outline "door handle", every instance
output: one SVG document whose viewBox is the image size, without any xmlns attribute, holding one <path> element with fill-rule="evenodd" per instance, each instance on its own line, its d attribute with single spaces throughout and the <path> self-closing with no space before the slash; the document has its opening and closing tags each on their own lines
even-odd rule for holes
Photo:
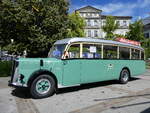
<svg viewBox="0 0 150 113">
<path fill-rule="evenodd" d="M 108 68 L 112 68 L 113 66 L 113 64 L 108 64 Z"/>
</svg>

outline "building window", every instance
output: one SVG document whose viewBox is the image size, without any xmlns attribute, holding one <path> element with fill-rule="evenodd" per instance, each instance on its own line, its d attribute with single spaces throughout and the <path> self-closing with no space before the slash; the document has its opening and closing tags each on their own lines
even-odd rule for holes
<svg viewBox="0 0 150 113">
<path fill-rule="evenodd" d="M 104 19 L 103 24 L 104 27 L 106 25 L 106 21 Z"/>
<path fill-rule="evenodd" d="M 98 20 L 94 20 L 94 26 L 98 26 Z"/>
<path fill-rule="evenodd" d="M 92 13 L 89 13 L 89 16 L 92 17 Z"/>
<path fill-rule="evenodd" d="M 150 38 L 150 34 L 148 33 L 144 33 L 144 37 L 146 38 Z"/>
<path fill-rule="evenodd" d="M 88 17 L 92 16 L 92 13 L 86 13 L 86 17 Z"/>
<path fill-rule="evenodd" d="M 88 15 L 88 13 L 86 13 L 86 18 Z"/>
<path fill-rule="evenodd" d="M 123 21 L 123 26 L 127 26 L 127 21 Z"/>
<path fill-rule="evenodd" d="M 88 30 L 88 37 L 91 37 L 91 30 Z"/>
<path fill-rule="evenodd" d="M 96 30 L 94 30 L 94 37 L 98 37 L 98 31 Z"/>
<path fill-rule="evenodd" d="M 91 22 L 90 19 L 88 19 L 87 24 L 87 26 L 91 26 Z"/>
<path fill-rule="evenodd" d="M 115 22 L 119 25 L 117 26 L 120 26 L 120 21 Z"/>
<path fill-rule="evenodd" d="M 98 13 L 94 13 L 94 17 L 98 17 L 99 14 Z"/>
<path fill-rule="evenodd" d="M 84 17 L 84 14 L 82 13 L 79 14 L 81 15 L 79 16 Z"/>
</svg>

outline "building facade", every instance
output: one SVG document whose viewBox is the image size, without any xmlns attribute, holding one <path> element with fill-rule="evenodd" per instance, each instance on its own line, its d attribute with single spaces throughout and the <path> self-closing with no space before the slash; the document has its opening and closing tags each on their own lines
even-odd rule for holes
<svg viewBox="0 0 150 113">
<path fill-rule="evenodd" d="M 148 17 L 142 20 L 144 27 L 144 34 L 145 38 L 150 38 L 150 17 Z"/>
<path fill-rule="evenodd" d="M 107 15 L 102 15 L 102 10 L 89 6 L 87 6 L 76 10 L 76 12 L 79 12 L 80 16 L 84 18 L 85 18 L 86 24 L 85 28 L 84 29 L 86 37 L 102 38 L 105 38 L 106 34 L 102 29 L 102 26 L 104 26 L 106 22 L 106 19 Z M 125 35 L 129 30 L 129 25 L 132 18 L 131 16 L 114 16 L 116 19 L 117 24 L 118 22 L 119 28 L 113 33 L 118 34 Z"/>
</svg>

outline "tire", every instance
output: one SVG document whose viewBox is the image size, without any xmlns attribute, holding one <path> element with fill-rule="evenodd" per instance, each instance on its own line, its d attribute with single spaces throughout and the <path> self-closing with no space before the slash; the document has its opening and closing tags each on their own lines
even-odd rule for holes
<svg viewBox="0 0 150 113">
<path fill-rule="evenodd" d="M 55 80 L 50 75 L 42 74 L 44 75 L 39 75 L 38 77 L 34 79 L 32 83 L 30 88 L 30 92 L 33 98 L 37 99 L 49 97 L 50 96 L 54 93 L 55 89 Z"/>
<path fill-rule="evenodd" d="M 123 69 L 120 74 L 119 82 L 122 84 L 126 84 L 129 80 L 130 74 L 128 70 L 127 69 Z"/>
</svg>

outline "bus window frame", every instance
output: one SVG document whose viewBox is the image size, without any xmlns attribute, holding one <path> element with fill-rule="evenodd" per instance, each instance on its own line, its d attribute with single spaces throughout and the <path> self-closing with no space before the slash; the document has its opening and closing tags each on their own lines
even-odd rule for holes
<svg viewBox="0 0 150 113">
<path fill-rule="evenodd" d="M 81 57 L 83 53 L 83 45 L 86 44 L 96 45 L 100 45 L 101 47 L 101 58 L 83 58 L 83 57 L 80 59 L 102 59 L 102 43 L 92 43 L 88 42 L 90 43 L 86 42 L 88 43 L 84 42 L 82 44 L 82 50 Z"/>
<path fill-rule="evenodd" d="M 119 45 L 119 60 L 130 60 L 131 58 L 131 48 L 130 47 L 122 46 Z M 126 48 L 129 49 L 129 59 L 120 59 L 120 50 L 121 46 L 122 48 Z"/>
<path fill-rule="evenodd" d="M 106 60 L 114 60 L 119 59 L 118 56 L 118 49 L 119 45 L 115 44 L 111 44 L 103 43 L 103 54 L 104 52 L 104 46 L 113 46 L 117 47 L 117 58 L 112 59 L 104 58 L 104 53 L 103 55 L 103 59 Z"/>
<path fill-rule="evenodd" d="M 78 44 L 80 45 L 79 47 L 80 51 L 79 49 L 80 54 L 79 52 L 79 58 L 66 58 L 66 55 L 64 53 L 62 59 L 81 59 L 81 54 L 80 56 L 81 50 L 81 43 L 80 42 L 76 42 L 76 43 L 67 44 L 65 49 L 64 52 L 68 52 L 68 51 L 70 47 L 70 46 Z"/>
<path fill-rule="evenodd" d="M 130 48 L 131 54 L 131 60 L 143 60 L 140 58 L 141 56 L 139 52 L 139 58 L 137 59 L 132 59 L 132 49 L 140 51 L 142 51 L 142 50 L 137 48 L 132 47 Z M 144 56 L 145 58 L 145 53 Z M 143 51 L 143 52 L 144 52 L 145 51 Z"/>
<path fill-rule="evenodd" d="M 99 43 L 85 42 L 76 42 L 68 44 L 67 44 L 64 50 L 64 52 L 68 52 L 68 51 L 70 47 L 71 46 L 77 44 L 81 45 L 79 46 L 80 48 L 80 54 L 79 52 L 80 57 L 78 58 L 66 58 L 66 57 L 63 53 L 62 58 L 63 59 L 90 59 L 88 58 L 83 58 L 82 54 L 83 52 L 83 44 L 94 44 L 92 45 L 96 44 L 94 45 L 100 45 L 101 47 L 101 58 L 89 58 L 92 59 L 101 59 L 105 60 L 104 55 L 104 46 L 116 46 L 117 48 L 117 58 L 113 59 L 107 59 L 109 60 L 113 60 L 117 59 L 118 60 L 123 60 L 121 59 L 120 58 L 120 48 L 123 47 L 121 48 L 125 48 L 129 49 L 130 54 L 129 59 L 123 59 L 126 60 L 145 60 L 145 51 L 138 48 L 133 47 L 129 47 L 121 45 L 114 44 L 104 43 Z M 137 50 L 141 51 L 140 52 L 139 55 L 139 59 L 132 59 L 132 49 Z M 142 59 L 142 51 L 144 54 L 144 59 Z"/>
</svg>

